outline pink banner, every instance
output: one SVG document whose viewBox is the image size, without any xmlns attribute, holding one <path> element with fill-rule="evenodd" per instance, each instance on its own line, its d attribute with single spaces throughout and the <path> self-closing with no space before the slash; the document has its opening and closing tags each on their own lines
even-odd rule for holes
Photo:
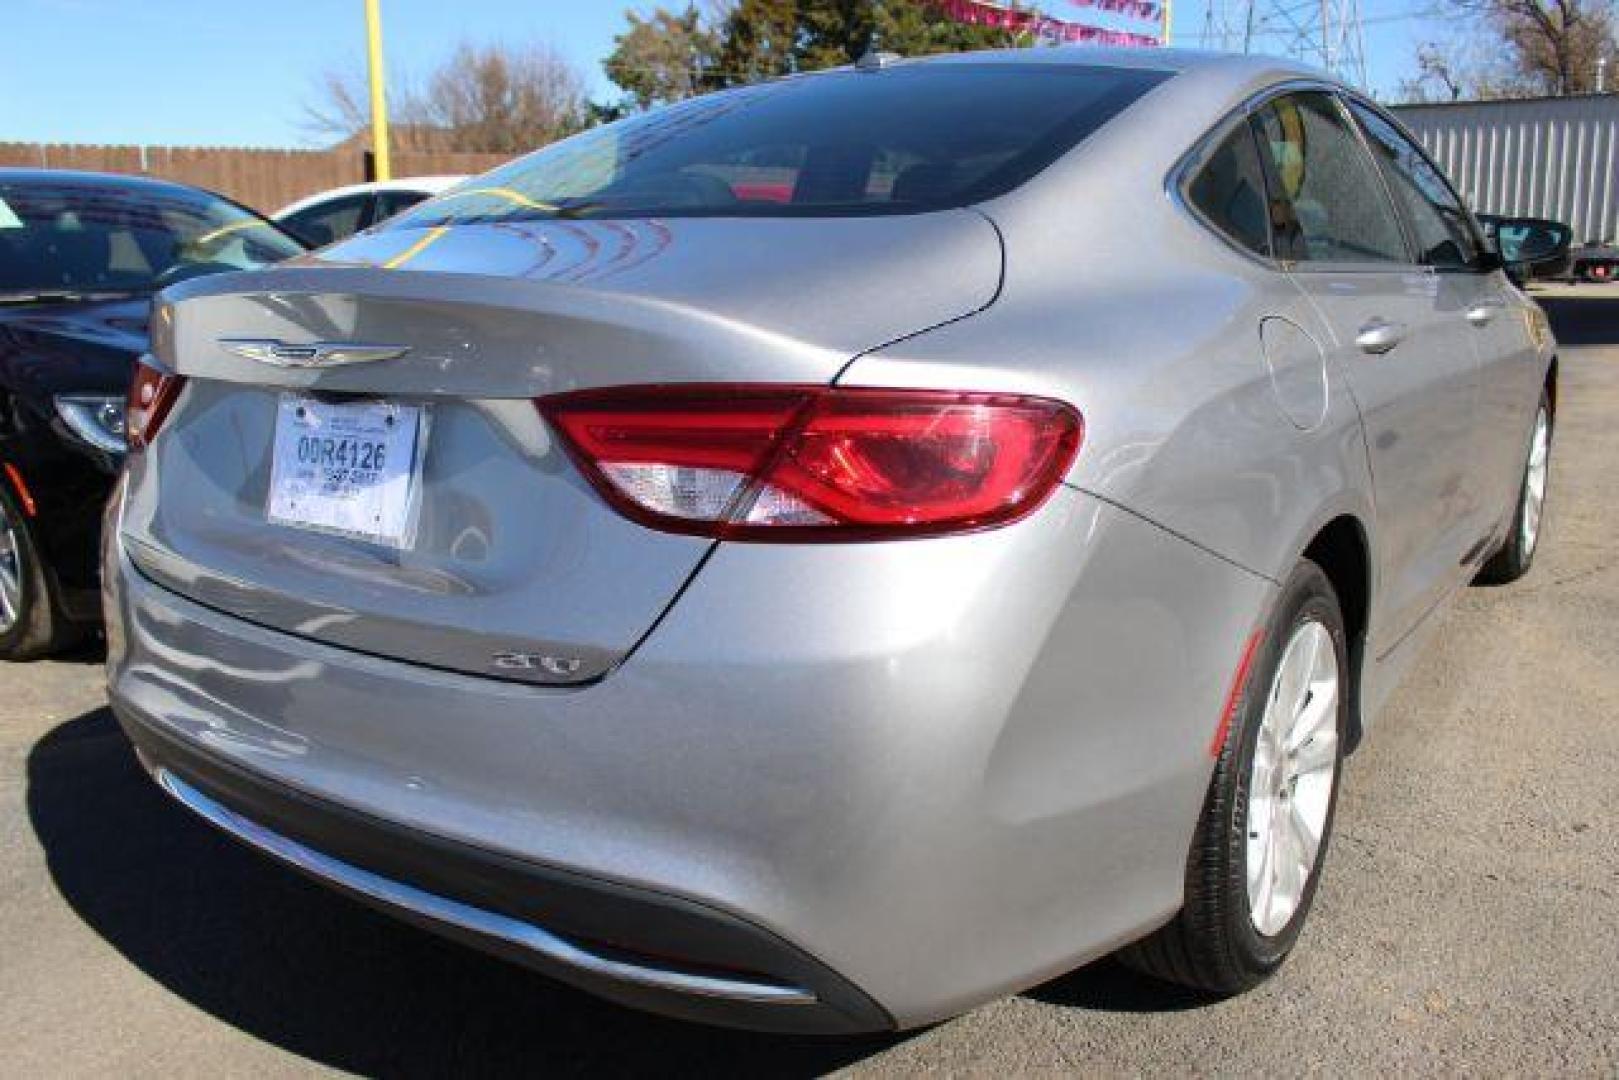
<svg viewBox="0 0 1619 1080">
<path fill-rule="evenodd" d="M 1068 0 L 1073 6 L 1122 15 L 1146 21 L 1157 21 L 1161 18 L 1162 10 L 1161 4 L 1152 0 Z"/>
<path fill-rule="evenodd" d="M 1051 18 L 1037 11 L 1010 8 L 980 0 L 933 0 L 934 6 L 953 21 L 999 29 L 1014 33 L 1027 33 L 1045 40 L 1127 47 L 1155 47 L 1162 44 L 1157 36 L 1121 30 L 1114 30 Z M 1131 5 L 1152 8 L 1156 14 L 1157 5 L 1144 0 L 1097 0 L 1088 6 L 1131 15 L 1135 11 Z"/>
</svg>

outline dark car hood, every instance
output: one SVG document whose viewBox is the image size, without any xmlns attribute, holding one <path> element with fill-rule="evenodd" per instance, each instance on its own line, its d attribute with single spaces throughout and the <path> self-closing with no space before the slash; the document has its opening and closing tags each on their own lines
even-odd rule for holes
<svg viewBox="0 0 1619 1080">
<path fill-rule="evenodd" d="M 0 388 L 27 395 L 85 392 L 123 393 L 131 376 L 132 362 L 148 348 L 148 328 L 151 305 L 149 297 L 92 302 L 0 305 Z"/>
</svg>

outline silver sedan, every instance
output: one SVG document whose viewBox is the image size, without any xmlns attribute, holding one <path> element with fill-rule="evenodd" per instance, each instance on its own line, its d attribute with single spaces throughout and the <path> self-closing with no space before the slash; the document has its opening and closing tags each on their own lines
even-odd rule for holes
<svg viewBox="0 0 1619 1080">
<path fill-rule="evenodd" d="M 908 1028 L 951 1015 L 1116 950 L 1153 975 L 1222 994 L 1254 986 L 1295 948 L 1321 876 L 1343 767 L 1449 598 L 1470 581 L 1525 574 L 1541 532 L 1556 391 L 1554 345 L 1543 319 L 1424 151 L 1376 104 L 1307 70 L 1260 58 L 1045 49 L 861 65 L 712 95 L 591 131 L 528 156 L 336 246 L 274 269 L 188 282 L 164 294 L 128 412 L 132 458 L 104 536 L 111 700 L 143 761 L 169 793 L 231 834 L 365 901 L 619 1001 L 696 1019 L 798 1032 Z"/>
</svg>

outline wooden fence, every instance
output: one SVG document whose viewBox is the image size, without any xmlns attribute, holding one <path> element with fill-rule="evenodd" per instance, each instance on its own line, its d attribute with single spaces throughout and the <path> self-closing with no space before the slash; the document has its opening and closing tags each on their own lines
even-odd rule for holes
<svg viewBox="0 0 1619 1080">
<path fill-rule="evenodd" d="M 292 201 L 331 188 L 367 180 L 367 154 L 353 149 L 318 151 L 205 147 L 172 147 L 10 143 L 0 142 L 0 167 L 20 166 L 147 175 L 188 183 L 217 192 L 268 214 Z M 436 174 L 479 174 L 508 160 L 504 154 L 396 151 L 393 155 L 393 172 L 396 177 Z"/>
</svg>

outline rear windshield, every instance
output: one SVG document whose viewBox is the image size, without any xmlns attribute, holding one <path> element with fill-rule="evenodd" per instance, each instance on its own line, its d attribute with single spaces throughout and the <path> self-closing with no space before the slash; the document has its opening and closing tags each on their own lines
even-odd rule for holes
<svg viewBox="0 0 1619 1080">
<path fill-rule="evenodd" d="M 518 160 L 395 219 L 390 228 L 523 219 L 694 216 L 827 216 L 921 212 L 977 202 L 1006 192 L 1042 169 L 1167 77 L 1167 73 L 1102 67 L 1017 64 L 936 64 L 838 72 L 780 80 L 702 97 L 586 132 Z"/>
<path fill-rule="evenodd" d="M 36 293 L 77 292 L 144 293 L 199 274 L 258 267 L 302 252 L 302 246 L 267 221 L 226 200 L 201 191 L 133 184 L 125 186 L 101 180 L 50 179 L 0 180 L 0 300 Z"/>
</svg>

